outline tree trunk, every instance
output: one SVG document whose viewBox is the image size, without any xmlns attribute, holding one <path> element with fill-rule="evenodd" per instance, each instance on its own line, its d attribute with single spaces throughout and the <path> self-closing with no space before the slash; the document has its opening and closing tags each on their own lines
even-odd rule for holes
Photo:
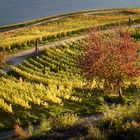
<svg viewBox="0 0 140 140">
<path fill-rule="evenodd" d="M 119 92 L 118 90 L 119 96 L 122 100 L 122 89 L 123 88 L 119 87 Z"/>
<path fill-rule="evenodd" d="M 116 84 L 116 91 L 120 98 L 122 99 L 122 90 L 120 81 L 118 80 Z"/>
</svg>

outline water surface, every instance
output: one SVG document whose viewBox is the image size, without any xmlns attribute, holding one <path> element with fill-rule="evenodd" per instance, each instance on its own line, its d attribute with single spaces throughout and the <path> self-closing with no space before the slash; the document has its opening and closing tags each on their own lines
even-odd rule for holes
<svg viewBox="0 0 140 140">
<path fill-rule="evenodd" d="M 2 25 L 11 24 L 15 23 L 29 20 L 47 16 L 61 14 L 61 13 L 72 12 L 76 11 L 89 9 L 104 8 L 113 8 L 132 7 L 140 7 L 140 0 L 0 0 L 0 26 Z"/>
</svg>

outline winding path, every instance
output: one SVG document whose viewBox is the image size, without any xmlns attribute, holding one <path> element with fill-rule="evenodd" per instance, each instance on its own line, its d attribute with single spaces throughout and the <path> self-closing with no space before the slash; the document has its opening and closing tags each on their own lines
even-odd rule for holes
<svg viewBox="0 0 140 140">
<path fill-rule="evenodd" d="M 36 23 L 33 23 L 29 25 L 28 24 L 23 26 L 24 27 L 16 27 L 12 29 L 11 30 L 10 26 L 6 28 L 4 28 L 2 29 L 1 27 L 0 32 L 12 31 L 10 30 L 14 31 L 12 30 L 17 30 L 21 28 L 27 28 L 37 26 L 50 21 L 56 21 L 60 19 L 64 18 L 71 14 L 72 15 L 80 13 L 78 12 L 73 12 L 75 13 L 71 13 L 60 15 L 56 15 L 51 17 L 47 19 L 47 16 L 45 20 L 45 17 L 43 21 L 37 21 L 39 20 L 38 18 Z M 81 14 L 89 14 L 87 15 L 95 14 L 106 13 L 110 13 L 116 11 L 118 11 L 118 9 L 109 9 L 107 10 L 102 10 L 92 11 L 88 11 L 82 12 L 81 10 Z"/>
<path fill-rule="evenodd" d="M 35 50 L 35 48 L 32 48 L 28 50 L 25 50 L 16 54 L 12 55 L 9 55 L 7 59 L 8 64 L 11 65 L 16 66 L 24 61 L 26 58 L 31 56 L 31 54 L 32 56 Z M 69 39 L 64 39 L 60 41 L 53 42 L 46 45 L 40 45 L 39 47 L 39 51 L 41 51 L 45 49 L 47 47 L 53 47 L 57 45 L 62 45 L 60 44 L 65 43 L 75 41 L 82 39 L 83 39 L 87 36 L 83 35 L 80 35 L 80 36 L 68 38 Z M 115 28 L 110 28 L 105 30 L 101 30 L 103 31 L 101 32 L 109 30 L 114 30 L 119 28 L 121 27 L 113 27 Z M 138 25 L 132 25 L 131 28 L 139 28 L 140 26 L 140 24 L 136 24 Z M 7 67 L 8 68 L 4 69 L 4 72 L 9 72 L 11 70 L 10 67 L 11 66 Z"/>
<path fill-rule="evenodd" d="M 27 58 L 33 55 L 35 50 L 35 48 L 31 48 L 33 49 L 25 50 L 23 51 L 13 55 L 9 55 L 7 59 L 7 63 L 10 65 L 16 66 L 21 63 Z M 46 45 L 40 45 L 39 48 L 39 52 L 43 50 L 47 47 L 53 47 L 58 45 L 62 45 L 60 44 L 65 43 L 79 40 L 85 38 L 85 36 L 83 35 L 75 37 L 74 37 L 67 39 L 63 39 L 65 40 L 58 41 L 51 43 L 50 43 Z M 9 65 L 5 70 L 4 68 L 4 72 L 9 72 L 11 70 Z"/>
<path fill-rule="evenodd" d="M 26 58 L 31 56 L 34 52 L 34 48 L 31 49 L 27 50 L 26 50 L 13 55 L 9 55 L 7 59 L 7 62 L 11 65 L 16 66 L 24 61 Z M 66 39 L 59 41 L 54 42 L 47 45 L 45 45 L 39 46 L 39 51 L 41 51 L 45 49 L 47 47 L 53 47 L 57 45 L 62 45 L 60 44 L 65 43 L 75 41 L 82 39 L 83 39 L 87 36 L 83 35 L 79 35 L 81 36 L 74 37 L 67 39 Z M 1 131 L 0 134 L 0 140 L 4 140 L 8 139 L 8 140 L 12 139 L 13 134 L 13 130 L 9 130 L 5 131 Z M 97 120 L 101 118 L 100 116 L 92 115 L 90 116 L 85 117 L 85 119 L 90 119 L 92 118 L 93 120 Z M 132 28 L 136 28 L 140 27 L 140 24 L 135 25 L 131 26 Z M 9 66 L 8 68 L 3 70 L 3 71 L 8 72 L 11 70 Z M 114 27 L 116 28 L 106 29 L 109 30 L 114 30 L 120 28 L 118 27 Z"/>
</svg>

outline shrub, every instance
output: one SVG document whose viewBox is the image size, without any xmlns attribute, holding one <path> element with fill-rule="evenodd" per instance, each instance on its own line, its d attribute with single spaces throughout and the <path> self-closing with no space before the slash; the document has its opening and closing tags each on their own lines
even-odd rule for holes
<svg viewBox="0 0 140 140">
<path fill-rule="evenodd" d="M 128 104 L 124 105 L 120 105 L 114 106 L 109 110 L 106 112 L 105 113 L 103 117 L 103 121 L 102 119 L 104 126 L 107 126 L 109 129 L 109 127 L 113 129 L 124 129 L 129 127 L 126 125 L 128 122 L 137 121 L 135 120 L 139 119 L 140 113 L 140 102 L 138 101 L 137 100 L 134 104 L 126 105 Z"/>
<path fill-rule="evenodd" d="M 52 117 L 49 119 L 51 123 L 53 128 L 62 127 L 68 127 L 73 125 L 77 123 L 78 123 L 79 119 L 79 118 L 76 114 L 72 114 L 66 113 L 67 114 L 60 115 L 53 117 Z"/>
<path fill-rule="evenodd" d="M 19 124 L 15 124 L 14 129 L 14 139 L 17 140 L 15 139 L 19 140 L 17 139 L 23 139 L 21 140 L 28 138 L 28 136 L 27 132 L 25 132 L 22 128 L 22 126 L 21 128 Z"/>
<path fill-rule="evenodd" d="M 107 138 L 105 134 L 103 133 L 105 132 L 103 132 L 95 125 L 90 122 L 86 122 L 85 126 L 86 126 L 88 130 L 88 134 L 85 139 L 86 140 L 107 140 Z"/>
<path fill-rule="evenodd" d="M 54 116 L 55 117 L 51 117 L 47 119 L 43 117 L 43 118 L 40 125 L 39 129 L 37 133 L 44 133 L 49 131 L 53 129 L 59 128 L 63 128 L 72 126 L 79 122 L 79 118 L 76 114 L 72 114 L 66 113 L 66 114 Z"/>
<path fill-rule="evenodd" d="M 43 118 L 40 125 L 39 130 L 36 132 L 40 134 L 43 133 L 47 132 L 52 129 L 50 122 L 48 119 Z"/>
</svg>

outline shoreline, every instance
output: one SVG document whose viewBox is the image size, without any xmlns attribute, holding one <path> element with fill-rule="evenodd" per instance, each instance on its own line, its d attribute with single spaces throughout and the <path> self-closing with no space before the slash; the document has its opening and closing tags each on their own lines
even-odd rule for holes
<svg viewBox="0 0 140 140">
<path fill-rule="evenodd" d="M 85 13 L 93 13 L 93 14 L 97 12 L 99 13 L 99 12 L 103 13 L 101 12 L 108 11 L 114 11 L 119 10 L 132 9 L 130 8 L 111 8 L 107 9 L 92 9 L 79 11 L 67 13 L 57 14 L 59 15 L 48 16 L 44 17 L 31 20 L 27 20 L 27 21 L 20 22 L 13 24 L 9 24 L 0 26 L 0 32 L 3 32 L 15 29 L 26 27 L 31 26 L 35 26 L 44 22 L 45 22 L 57 19 L 57 18 L 61 18 L 67 16 Z"/>
</svg>

